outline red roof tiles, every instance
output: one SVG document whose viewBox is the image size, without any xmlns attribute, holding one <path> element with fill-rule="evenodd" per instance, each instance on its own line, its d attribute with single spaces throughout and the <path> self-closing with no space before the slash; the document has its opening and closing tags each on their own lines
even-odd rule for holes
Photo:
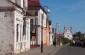
<svg viewBox="0 0 85 55">
<path fill-rule="evenodd" d="M 41 6 L 40 3 L 40 1 L 38 0 L 28 0 L 28 6 Z"/>
</svg>

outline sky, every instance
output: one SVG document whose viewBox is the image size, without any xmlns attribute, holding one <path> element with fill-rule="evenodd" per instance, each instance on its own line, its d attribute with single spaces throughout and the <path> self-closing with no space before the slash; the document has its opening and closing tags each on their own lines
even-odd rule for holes
<svg viewBox="0 0 85 55">
<path fill-rule="evenodd" d="M 59 23 L 60 25 L 60 27 L 58 27 L 62 32 L 64 28 L 64 26 L 68 28 L 71 27 L 72 27 L 73 34 L 74 33 L 80 31 L 83 33 L 85 33 L 85 0 L 40 0 L 40 2 L 42 5 L 43 6 L 49 6 L 47 7 L 51 10 L 50 14 L 48 14 L 49 17 L 52 21 L 52 26 L 55 28 L 57 24 L 55 23 Z"/>
</svg>

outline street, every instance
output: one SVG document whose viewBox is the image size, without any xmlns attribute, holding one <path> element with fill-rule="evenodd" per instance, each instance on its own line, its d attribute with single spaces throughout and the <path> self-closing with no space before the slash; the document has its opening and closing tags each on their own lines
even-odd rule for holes
<svg viewBox="0 0 85 55">
<path fill-rule="evenodd" d="M 40 50 L 42 49 L 40 49 L 41 47 L 34 48 L 27 51 L 16 54 L 5 54 L 8 55 L 54 55 L 61 47 L 57 45 L 56 47 L 54 46 L 43 46 L 43 52 L 42 54 Z"/>
<path fill-rule="evenodd" d="M 53 55 L 85 55 L 85 48 L 76 46 L 72 46 L 66 45 L 64 46 L 63 46 Z"/>
<path fill-rule="evenodd" d="M 72 46 L 66 45 L 62 45 L 64 46 L 55 46 L 57 47 L 51 46 L 46 47 L 48 46 L 44 46 L 44 52 L 42 54 L 40 51 L 40 47 L 35 48 L 28 51 L 17 54 L 5 54 L 8 55 L 85 55 L 85 47 Z"/>
</svg>

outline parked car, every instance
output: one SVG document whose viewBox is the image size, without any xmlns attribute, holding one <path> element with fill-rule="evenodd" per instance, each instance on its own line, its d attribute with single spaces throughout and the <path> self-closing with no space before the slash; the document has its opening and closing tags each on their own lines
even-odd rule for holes
<svg viewBox="0 0 85 55">
<path fill-rule="evenodd" d="M 80 46 L 80 40 L 77 40 L 75 43 L 76 46 Z"/>
<path fill-rule="evenodd" d="M 85 46 L 85 40 L 82 40 L 80 44 L 81 46 Z"/>
<path fill-rule="evenodd" d="M 85 40 L 77 40 L 75 43 L 76 46 L 85 46 Z"/>
</svg>

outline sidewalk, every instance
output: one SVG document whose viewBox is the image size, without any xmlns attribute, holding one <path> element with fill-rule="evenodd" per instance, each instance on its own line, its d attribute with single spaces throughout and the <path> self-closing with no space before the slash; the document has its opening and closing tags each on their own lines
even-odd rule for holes
<svg viewBox="0 0 85 55">
<path fill-rule="evenodd" d="M 17 54 L 12 54 L 15 55 L 52 55 L 56 53 L 60 47 L 61 46 L 55 46 L 57 47 L 53 46 L 44 46 L 43 49 L 43 53 L 41 53 L 41 48 L 39 47 L 32 49 L 31 49 L 28 51 Z"/>
</svg>

